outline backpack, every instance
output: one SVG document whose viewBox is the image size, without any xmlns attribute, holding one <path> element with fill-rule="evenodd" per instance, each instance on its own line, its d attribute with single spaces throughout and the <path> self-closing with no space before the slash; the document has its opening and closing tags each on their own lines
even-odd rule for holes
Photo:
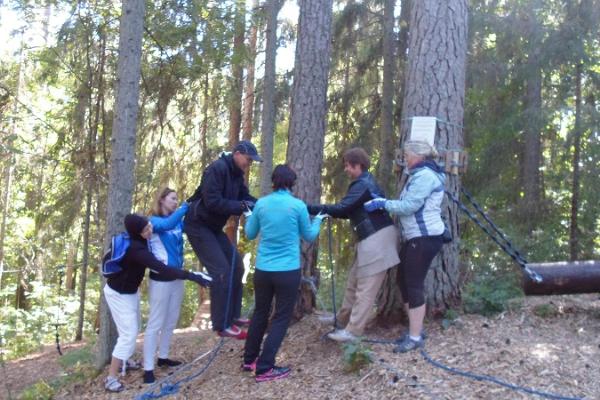
<svg viewBox="0 0 600 400">
<path fill-rule="evenodd" d="M 116 275 L 122 271 L 121 261 L 123 260 L 126 252 L 130 245 L 130 238 L 127 232 L 123 232 L 112 236 L 110 245 L 102 260 L 102 275 L 107 278 Z"/>
</svg>

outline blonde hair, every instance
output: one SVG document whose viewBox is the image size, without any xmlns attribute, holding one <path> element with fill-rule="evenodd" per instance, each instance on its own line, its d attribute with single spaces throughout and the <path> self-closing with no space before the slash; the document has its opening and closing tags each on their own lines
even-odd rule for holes
<svg viewBox="0 0 600 400">
<path fill-rule="evenodd" d="M 163 214 L 162 215 L 161 201 L 171 193 L 176 192 L 175 190 L 168 187 L 164 187 L 159 190 L 156 193 L 150 212 L 151 215 L 155 215 L 162 216 Z"/>
<path fill-rule="evenodd" d="M 424 141 L 407 141 L 404 145 L 404 151 L 412 153 L 422 157 L 432 159 L 438 157 L 438 153 L 436 149 L 428 143 Z"/>
</svg>

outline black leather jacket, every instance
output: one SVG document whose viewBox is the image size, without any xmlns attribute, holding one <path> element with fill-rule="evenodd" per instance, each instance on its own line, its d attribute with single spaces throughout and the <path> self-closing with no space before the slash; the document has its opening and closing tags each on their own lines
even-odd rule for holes
<svg viewBox="0 0 600 400">
<path fill-rule="evenodd" d="M 243 201 L 256 202 L 256 198 L 250 195 L 244 180 L 244 172 L 235 165 L 232 154 L 224 153 L 221 157 L 210 164 L 204 171 L 200 185 L 192 196 L 187 200 L 190 205 L 184 221 L 184 231 L 189 234 L 194 234 L 195 227 L 199 225 L 206 226 L 216 231 L 222 230 L 228 218 L 232 215 L 241 215 L 244 210 Z"/>
<path fill-rule="evenodd" d="M 386 197 L 383 191 L 377 184 L 372 174 L 368 172 L 363 172 L 360 176 L 351 183 L 345 196 L 339 203 L 330 205 L 309 205 L 308 210 L 310 214 L 326 213 L 335 218 L 349 218 L 351 223 L 352 228 L 359 240 L 363 240 L 372 234 L 385 227 L 392 225 L 393 222 L 386 210 L 379 210 L 370 213 L 366 212 L 363 206 L 365 202 L 377 197 Z"/>
</svg>

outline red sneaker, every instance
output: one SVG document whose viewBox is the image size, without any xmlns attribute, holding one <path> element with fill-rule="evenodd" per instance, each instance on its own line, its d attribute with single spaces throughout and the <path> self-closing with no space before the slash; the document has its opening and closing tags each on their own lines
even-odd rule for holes
<svg viewBox="0 0 600 400">
<path fill-rule="evenodd" d="M 244 340 L 247 336 L 247 332 L 234 325 L 233 325 L 223 330 L 218 332 L 218 335 L 222 337 L 231 337 L 240 340 Z"/>
<path fill-rule="evenodd" d="M 250 319 L 241 317 L 239 318 L 234 320 L 233 323 L 235 325 L 239 327 L 246 327 L 250 325 L 251 321 Z"/>
<path fill-rule="evenodd" d="M 279 367 L 275 366 L 267 371 L 263 373 L 256 375 L 256 382 L 260 382 L 271 381 L 286 378 L 291 373 L 291 369 L 287 367 Z"/>
</svg>

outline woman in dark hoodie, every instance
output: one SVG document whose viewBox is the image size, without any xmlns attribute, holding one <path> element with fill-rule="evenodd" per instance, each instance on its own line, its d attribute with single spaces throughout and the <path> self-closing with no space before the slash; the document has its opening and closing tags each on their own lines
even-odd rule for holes
<svg viewBox="0 0 600 400">
<path fill-rule="evenodd" d="M 121 263 L 122 271 L 109 277 L 104 288 L 104 294 L 118 331 L 118 338 L 113 353 L 108 375 L 105 381 L 105 390 L 113 392 L 123 391 L 124 387 L 118 379 L 119 368 L 125 369 L 127 361 L 135 351 L 135 345 L 139 327 L 139 294 L 138 289 L 144 277 L 146 268 L 169 279 L 184 279 L 193 281 L 204 286 L 209 286 L 212 280 L 210 276 L 202 273 L 170 268 L 158 261 L 148 248 L 147 240 L 152 236 L 152 226 L 145 217 L 134 214 L 128 214 L 124 220 L 125 227 L 130 237 L 130 244 Z"/>
</svg>

